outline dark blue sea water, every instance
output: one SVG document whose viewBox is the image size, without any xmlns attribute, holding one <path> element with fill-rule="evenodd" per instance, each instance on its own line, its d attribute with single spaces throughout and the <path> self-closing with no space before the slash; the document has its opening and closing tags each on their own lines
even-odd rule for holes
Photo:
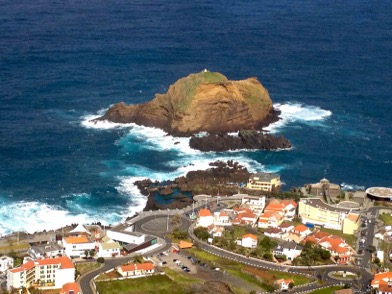
<svg viewBox="0 0 392 294">
<path fill-rule="evenodd" d="M 136 178 L 168 179 L 180 175 L 191 169 L 206 168 L 209 162 L 219 159 L 233 159 L 245 164 L 251 169 L 278 172 L 285 183 L 284 189 L 318 181 L 323 177 L 347 187 L 391 186 L 392 162 L 391 94 L 392 90 L 392 2 L 363 0 L 333 1 L 173 1 L 75 1 L 20 1 L 2 0 L 0 7 L 0 234 L 19 229 L 30 231 L 46 228 L 52 229 L 68 223 L 101 221 L 113 223 L 144 207 L 145 201 L 132 184 Z M 283 119 L 270 130 L 285 136 L 293 143 L 293 150 L 276 152 L 255 152 L 201 153 L 190 150 L 184 138 L 180 145 L 160 131 L 131 125 L 124 128 L 109 124 L 91 125 L 87 121 L 117 102 L 138 103 L 152 99 L 155 93 L 164 93 L 178 78 L 206 69 L 223 73 L 232 80 L 256 76 L 269 91 L 276 107 L 281 109 Z"/>
</svg>

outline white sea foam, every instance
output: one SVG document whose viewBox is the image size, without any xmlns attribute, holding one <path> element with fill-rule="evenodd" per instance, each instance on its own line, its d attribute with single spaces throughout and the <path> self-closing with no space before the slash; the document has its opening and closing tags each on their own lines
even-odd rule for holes
<svg viewBox="0 0 392 294">
<path fill-rule="evenodd" d="M 276 122 L 265 128 L 265 129 L 272 133 L 276 132 L 280 129 L 291 123 L 295 122 L 299 122 L 307 124 L 312 124 L 319 123 L 327 118 L 332 115 L 332 111 L 322 109 L 316 106 L 311 106 L 299 103 L 287 103 L 283 104 L 274 104 L 274 108 L 281 111 L 280 120 Z"/>
<path fill-rule="evenodd" d="M 34 201 L 26 202 L 22 201 L 20 202 L 8 203 L 5 205 L 1 205 L 0 210 L 0 234 L 2 235 L 10 233 L 14 231 L 22 231 L 30 233 L 33 233 L 37 231 L 48 230 L 53 230 L 74 223 L 89 223 L 94 222 L 87 213 L 73 215 L 68 211 L 65 210 L 60 207 Z"/>
<path fill-rule="evenodd" d="M 340 186 L 341 186 L 342 190 L 349 191 L 363 191 L 365 190 L 365 186 L 349 184 L 343 182 Z"/>
<path fill-rule="evenodd" d="M 141 194 L 139 190 L 135 184 L 134 184 L 136 181 L 145 179 L 145 177 L 121 177 L 120 180 L 120 184 L 116 188 L 119 193 L 123 195 L 131 196 L 132 202 L 132 206 L 128 206 L 128 209 L 124 215 L 124 216 L 131 215 L 132 215 L 143 210 L 147 202 L 147 197 Z"/>
<path fill-rule="evenodd" d="M 132 124 L 123 124 L 110 122 L 105 120 L 99 121 L 91 121 L 93 120 L 102 116 L 103 116 L 107 109 L 102 109 L 97 112 L 97 114 L 89 114 L 82 117 L 81 118 L 81 125 L 86 128 L 99 129 L 105 130 L 106 129 L 122 128 L 126 128 L 134 126 L 136 124 L 130 123 Z"/>
</svg>

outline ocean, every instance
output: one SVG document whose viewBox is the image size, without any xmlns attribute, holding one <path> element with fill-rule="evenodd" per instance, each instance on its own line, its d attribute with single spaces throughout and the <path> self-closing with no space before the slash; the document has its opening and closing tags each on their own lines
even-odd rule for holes
<svg viewBox="0 0 392 294">
<path fill-rule="evenodd" d="M 89 223 L 99 221 L 111 225 L 144 208 L 146 201 L 133 184 L 135 180 L 147 177 L 156 180 L 172 179 L 191 170 L 207 168 L 211 161 L 232 159 L 245 165 L 252 171 L 264 171 L 280 173 L 284 190 L 316 182 L 325 177 L 347 189 L 363 189 L 370 186 L 391 186 L 392 162 L 391 94 L 392 90 L 392 2 L 384 0 L 312 1 L 208 1 L 122 1 L 118 0 L 98 1 L 23 1 L 2 0 L 0 7 L 0 235 L 17 230 L 32 232 L 44 229 L 50 230 L 72 223 Z M 188 148 L 188 138 L 173 138 L 160 130 L 133 125 L 119 125 L 102 122 L 95 125 L 88 120 L 100 115 L 111 105 L 120 101 L 130 104 L 149 101 L 158 93 L 164 93 L 177 79 L 204 69 L 220 72 L 233 80 L 256 76 L 268 90 L 276 108 L 282 111 L 282 119 L 268 128 L 273 133 L 287 137 L 293 144 L 293 149 L 272 152 L 260 151 L 242 151 L 218 153 L 202 153 Z"/>
</svg>

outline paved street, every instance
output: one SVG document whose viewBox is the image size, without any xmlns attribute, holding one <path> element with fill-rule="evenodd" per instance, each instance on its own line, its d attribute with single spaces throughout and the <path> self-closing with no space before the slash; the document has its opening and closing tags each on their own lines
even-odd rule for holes
<svg viewBox="0 0 392 294">
<path fill-rule="evenodd" d="M 350 283 L 354 288 L 365 293 L 370 281 L 373 276 L 368 269 L 369 263 L 371 260 L 371 252 L 365 250 L 360 265 L 356 266 L 339 265 L 307 267 L 284 266 L 257 259 L 247 257 L 223 250 L 204 242 L 199 241 L 193 234 L 191 227 L 192 223 L 190 219 L 183 216 L 192 212 L 193 207 L 181 210 L 182 216 L 178 225 L 181 230 L 187 231 L 198 247 L 212 254 L 237 261 L 252 266 L 270 270 L 282 270 L 293 273 L 300 274 L 309 274 L 310 271 L 312 277 L 321 279 L 325 281 L 327 285 L 331 285 L 341 282 L 327 274 L 334 271 L 348 271 L 359 274 L 361 279 L 356 279 Z M 168 250 L 171 246 L 171 241 L 165 236 L 174 228 L 169 218 L 176 214 L 180 214 L 178 210 L 173 211 L 159 211 L 149 212 L 139 216 L 139 220 L 136 223 L 135 228 L 137 232 L 154 235 L 161 238 L 166 242 L 164 247 L 154 250 L 154 252 L 162 252 Z M 95 276 L 123 263 L 131 258 L 130 257 L 107 260 L 105 266 L 97 270 L 82 277 L 80 283 L 82 288 L 83 294 L 88 294 L 93 293 L 89 285 L 89 281 Z M 373 207 L 368 209 L 370 222 L 367 227 L 367 236 L 365 246 L 367 248 L 373 244 L 373 238 L 375 230 L 375 222 L 379 207 Z M 232 201 L 230 197 L 222 197 L 219 202 L 221 203 L 219 207 L 216 204 L 209 207 L 212 211 L 221 209 L 226 206 L 223 202 Z M 291 292 L 297 292 L 320 288 L 322 286 L 314 284 L 301 287 L 297 287 Z M 204 202 L 198 204 L 195 209 L 198 209 L 208 204 Z M 208 199 L 209 204 L 216 203 L 216 199 Z"/>
</svg>

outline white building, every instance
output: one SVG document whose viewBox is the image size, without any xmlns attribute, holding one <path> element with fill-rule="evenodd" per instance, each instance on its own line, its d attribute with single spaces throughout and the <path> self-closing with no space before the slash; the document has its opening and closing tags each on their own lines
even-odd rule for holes
<svg viewBox="0 0 392 294">
<path fill-rule="evenodd" d="M 214 218 L 210 210 L 206 209 L 200 209 L 199 214 L 198 220 L 197 222 L 198 226 L 204 227 L 207 228 L 214 223 Z"/>
<path fill-rule="evenodd" d="M 284 256 L 288 259 L 286 260 L 293 260 L 300 255 L 302 251 L 302 247 L 294 242 L 281 242 L 274 250 L 273 254 L 276 256 Z"/>
<path fill-rule="evenodd" d="M 68 237 L 64 237 L 63 240 L 63 244 L 65 252 L 65 254 L 69 257 L 83 257 L 85 256 L 85 252 L 88 251 L 95 249 L 95 243 L 91 241 L 92 240 L 88 237 L 83 235 L 82 236 Z"/>
<path fill-rule="evenodd" d="M 140 277 L 153 274 L 155 271 L 154 265 L 151 263 L 146 262 L 148 263 L 136 264 L 131 264 L 120 266 L 118 269 L 119 274 L 124 277 Z"/>
<path fill-rule="evenodd" d="M 14 266 L 14 262 L 13 258 L 7 256 L 4 256 L 0 257 L 0 272 L 4 272 L 10 268 L 12 268 Z"/>
<path fill-rule="evenodd" d="M 119 224 L 106 232 L 106 236 L 122 244 L 122 243 L 129 244 L 142 244 L 145 240 L 145 235 L 140 233 L 134 232 L 134 226 L 130 226 L 126 224 Z"/>
<path fill-rule="evenodd" d="M 214 225 L 223 226 L 231 226 L 232 224 L 232 223 L 229 216 L 226 212 L 214 212 L 214 217 L 213 221 Z"/>
<path fill-rule="evenodd" d="M 266 200 L 265 196 L 251 196 L 247 195 L 249 196 L 244 196 L 241 201 L 241 206 L 243 206 L 243 205 L 251 209 L 251 210 L 257 214 L 259 214 L 264 210 L 265 206 Z"/>
<path fill-rule="evenodd" d="M 57 257 L 64 255 L 65 253 L 63 246 L 59 245 L 58 243 L 52 242 L 44 242 L 42 243 L 32 243 L 28 244 L 30 245 L 28 252 L 31 258 L 36 259 L 50 258 Z"/>
<path fill-rule="evenodd" d="M 237 241 L 237 244 L 243 246 L 241 247 L 252 248 L 256 248 L 257 246 L 257 236 L 256 236 L 252 234 L 244 234 L 246 235 L 242 236 L 242 239 Z"/>
<path fill-rule="evenodd" d="M 115 257 L 120 255 L 122 247 L 118 242 L 107 242 L 105 243 L 101 243 L 99 244 L 97 256 L 100 257 Z"/>
<path fill-rule="evenodd" d="M 294 283 L 295 282 L 291 279 L 279 279 L 274 283 L 276 283 L 281 291 L 284 291 L 289 289 L 289 287 L 290 283 Z"/>
<path fill-rule="evenodd" d="M 51 288 L 60 289 L 64 284 L 74 282 L 75 274 L 75 269 L 73 263 L 67 256 L 62 257 L 42 259 L 35 261 L 29 261 L 16 268 L 11 269 L 7 271 L 7 288 L 9 292 L 13 289 L 18 289 L 22 287 L 28 288 L 32 286 L 39 288 Z"/>
</svg>

